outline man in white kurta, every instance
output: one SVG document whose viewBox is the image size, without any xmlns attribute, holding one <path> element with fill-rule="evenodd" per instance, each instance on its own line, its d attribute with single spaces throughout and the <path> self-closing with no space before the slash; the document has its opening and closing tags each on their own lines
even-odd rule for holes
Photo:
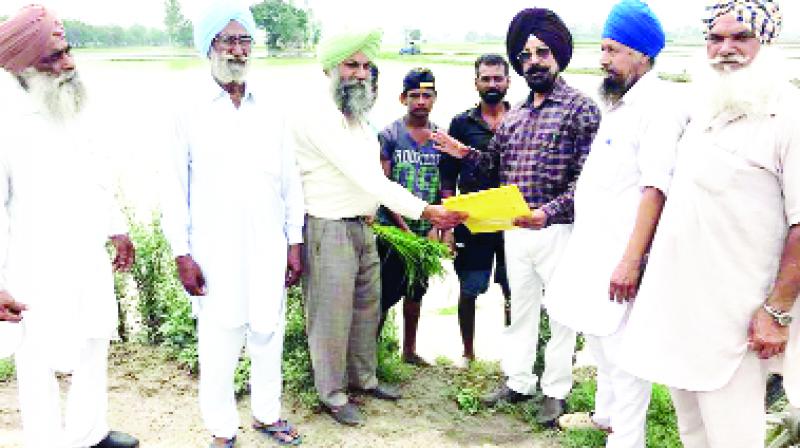
<svg viewBox="0 0 800 448">
<path fill-rule="evenodd" d="M 319 57 L 325 76 L 320 76 L 319 89 L 305 106 L 292 128 L 292 141 L 296 146 L 298 166 L 301 172 L 307 217 L 304 233 L 305 244 L 304 251 L 305 267 L 303 283 L 308 338 L 316 389 L 323 404 L 337 422 L 348 425 L 362 425 L 363 418 L 358 409 L 348 398 L 347 392 L 365 392 L 379 399 L 399 399 L 398 392 L 377 382 L 376 335 L 380 317 L 379 260 L 375 240 L 367 218 L 373 216 L 381 203 L 395 212 L 411 219 L 427 219 L 440 228 L 451 228 L 463 221 L 463 214 L 448 211 L 440 205 L 430 205 L 384 175 L 380 162 L 380 150 L 376 133 L 367 123 L 367 115 L 373 104 L 376 90 L 371 70 L 380 48 L 381 32 L 374 30 L 329 36 L 320 46 Z"/>
<path fill-rule="evenodd" d="M 213 439 L 211 446 L 233 446 L 239 426 L 239 417 L 233 390 L 234 372 L 246 339 L 250 363 L 251 403 L 255 429 L 283 442 L 295 444 L 301 442 L 298 433 L 281 418 L 281 364 L 285 322 L 285 285 L 296 282 L 300 273 L 299 247 L 302 241 L 303 201 L 300 180 L 291 148 L 283 144 L 283 123 L 270 102 L 270 92 L 256 89 L 250 82 L 245 82 L 255 25 L 249 9 L 221 2 L 209 8 L 195 23 L 195 40 L 200 53 L 209 56 L 212 76 L 205 75 L 194 90 L 188 91 L 177 119 L 173 152 L 173 170 L 163 205 L 164 229 L 175 256 L 181 281 L 192 299 L 198 327 L 198 349 L 200 373 L 199 396 L 203 420 Z"/>
<path fill-rule="evenodd" d="M 105 245 L 110 241 L 116 252 L 113 269 L 128 269 L 133 261 L 133 247 L 126 234 L 125 220 L 115 202 L 110 170 L 104 148 L 92 144 L 87 137 L 95 130 L 84 121 L 85 90 L 69 51 L 61 22 L 42 6 L 28 6 L 0 26 L 0 65 L 5 69 L 0 84 L 3 94 L 4 137 L 0 150 L 0 293 L 15 298 L 28 309 L 16 314 L 17 323 L 0 323 L 16 327 L 15 359 L 25 447 L 58 448 L 87 447 L 136 447 L 139 441 L 125 434 L 109 430 L 107 419 L 107 358 L 110 339 L 116 335 L 117 305 L 113 287 L 112 264 Z M 72 373 L 62 423 L 62 406 L 56 372 Z"/>
<path fill-rule="evenodd" d="M 800 289 L 800 125 L 795 111 L 800 98 L 796 89 L 780 78 L 783 73 L 768 45 L 780 30 L 781 18 L 776 2 L 748 0 L 708 6 L 707 54 L 711 68 L 696 76 L 698 102 L 692 105 L 689 124 L 680 142 L 669 196 L 652 247 L 646 272 L 628 323 L 621 356 L 622 367 L 635 375 L 670 386 L 678 420 L 681 438 L 685 447 L 753 448 L 763 446 L 765 434 L 765 387 L 769 366 L 783 367 L 787 396 L 797 404 L 797 382 L 800 366 L 797 350 L 797 296 Z"/>
<path fill-rule="evenodd" d="M 658 79 L 652 69 L 654 61 L 665 44 L 665 36 L 659 21 L 648 7 L 638 0 L 623 0 L 612 8 L 603 33 L 601 65 L 606 74 L 601 91 L 606 107 L 600 127 L 576 186 L 574 228 L 564 253 L 545 294 L 545 303 L 551 319 L 586 335 L 586 343 L 597 365 L 597 387 L 594 412 L 591 419 L 595 426 L 610 431 L 606 446 L 621 448 L 645 448 L 645 422 L 652 384 L 623 371 L 617 363 L 619 344 L 625 333 L 625 321 L 630 310 L 645 256 L 654 232 L 671 180 L 676 145 L 685 124 L 685 118 L 672 110 L 677 91 Z M 559 421 L 562 427 L 572 427 L 581 420 L 574 414 L 562 417 Z"/>
</svg>

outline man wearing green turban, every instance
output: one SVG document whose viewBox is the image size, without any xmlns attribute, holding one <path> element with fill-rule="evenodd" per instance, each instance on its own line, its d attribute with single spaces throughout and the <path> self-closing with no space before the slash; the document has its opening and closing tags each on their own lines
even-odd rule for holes
<svg viewBox="0 0 800 448">
<path fill-rule="evenodd" d="M 430 205 L 384 175 L 379 159 L 380 151 L 377 135 L 365 120 L 375 101 L 375 85 L 372 73 L 373 63 L 380 49 L 381 31 L 359 32 L 335 35 L 320 45 L 319 58 L 330 91 L 320 94 L 313 106 L 304 108 L 294 124 L 290 140 L 294 144 L 304 190 L 306 217 L 304 232 L 304 293 L 307 331 L 316 388 L 322 402 L 336 421 L 350 426 L 364 423 L 359 409 L 348 400 L 347 392 L 363 392 L 381 399 L 398 399 L 399 393 L 378 384 L 376 373 L 376 333 L 379 322 L 379 258 L 369 219 L 381 204 L 393 211 L 411 219 L 426 219 L 439 228 L 452 228 L 466 218 L 465 214 L 447 211 L 440 205 Z"/>
</svg>

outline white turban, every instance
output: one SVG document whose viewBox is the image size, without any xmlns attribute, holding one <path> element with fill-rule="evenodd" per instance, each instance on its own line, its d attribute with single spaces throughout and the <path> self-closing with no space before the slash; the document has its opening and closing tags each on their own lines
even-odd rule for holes
<svg viewBox="0 0 800 448">
<path fill-rule="evenodd" d="M 254 36 L 257 28 L 251 11 L 248 6 L 238 1 L 223 1 L 217 1 L 207 8 L 194 22 L 194 40 L 197 51 L 204 57 L 208 56 L 212 42 L 215 36 L 227 26 L 230 21 L 236 21 L 242 25 L 252 37 Z"/>
</svg>

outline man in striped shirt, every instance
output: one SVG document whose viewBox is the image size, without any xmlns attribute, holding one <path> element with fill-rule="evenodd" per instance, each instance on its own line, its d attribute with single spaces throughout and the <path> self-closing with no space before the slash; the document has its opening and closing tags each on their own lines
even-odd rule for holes
<svg viewBox="0 0 800 448">
<path fill-rule="evenodd" d="M 590 98 L 567 85 L 560 75 L 571 59 L 573 45 L 571 34 L 561 19 L 552 11 L 540 8 L 522 10 L 512 21 L 507 36 L 508 57 L 515 71 L 526 79 L 531 91 L 527 99 L 507 113 L 485 152 L 472 149 L 442 134 L 436 134 L 437 141 L 443 151 L 478 167 L 482 172 L 498 172 L 501 184 L 513 184 L 518 186 L 532 211 L 530 215 L 518 218 L 514 224 L 522 228 L 504 233 L 508 278 L 511 291 L 511 325 L 506 329 L 501 366 L 508 380 L 499 389 L 485 398 L 486 404 L 493 405 L 501 400 L 517 402 L 531 398 L 536 390 L 538 378 L 532 371 L 536 356 L 542 292 L 562 252 L 572 227 L 574 187 L 600 122 L 599 108 Z M 564 412 L 565 398 L 572 385 L 572 359 L 575 343 L 575 332 L 552 321 L 550 327 L 551 336 L 544 353 L 545 365 L 540 384 L 544 399 L 537 420 L 549 426 Z"/>
</svg>

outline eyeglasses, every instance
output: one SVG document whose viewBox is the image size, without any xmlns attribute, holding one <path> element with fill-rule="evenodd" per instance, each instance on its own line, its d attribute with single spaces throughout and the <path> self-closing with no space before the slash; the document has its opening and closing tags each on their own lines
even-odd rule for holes
<svg viewBox="0 0 800 448">
<path fill-rule="evenodd" d="M 217 35 L 214 39 L 214 41 L 219 43 L 226 48 L 230 48 L 234 47 L 237 43 L 244 47 L 250 47 L 253 42 L 253 36 L 246 34 L 239 35 Z"/>
<path fill-rule="evenodd" d="M 526 49 L 519 53 L 516 58 L 520 63 L 525 63 L 530 62 L 533 58 L 534 54 L 539 59 L 545 59 L 549 58 L 552 53 L 551 49 L 547 47 L 537 47 L 534 51 L 534 53 Z"/>
<path fill-rule="evenodd" d="M 42 65 L 53 65 L 64 57 L 70 55 L 72 47 L 68 44 L 64 49 L 56 51 L 47 56 L 43 57 L 37 62 Z"/>
</svg>

